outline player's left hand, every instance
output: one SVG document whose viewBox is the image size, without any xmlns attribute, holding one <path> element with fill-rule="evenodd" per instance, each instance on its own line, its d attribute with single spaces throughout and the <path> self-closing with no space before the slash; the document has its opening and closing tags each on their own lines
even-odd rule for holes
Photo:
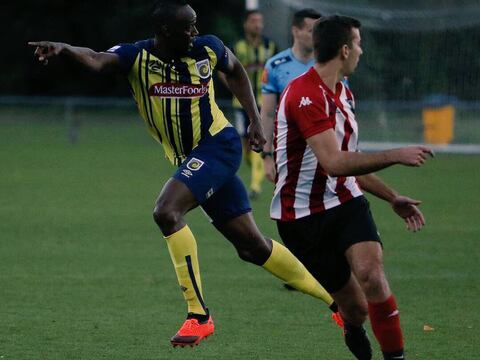
<svg viewBox="0 0 480 360">
<path fill-rule="evenodd" d="M 256 152 L 261 152 L 263 149 L 263 147 L 266 142 L 266 140 L 263 134 L 263 128 L 261 123 L 258 118 L 254 120 L 251 120 L 250 124 L 247 131 L 248 131 L 249 142 L 252 150 Z"/>
<path fill-rule="evenodd" d="M 391 203 L 393 209 L 400 217 L 404 219 L 407 229 L 411 231 L 415 232 L 421 229 L 425 224 L 425 220 L 422 212 L 418 209 L 417 205 L 421 205 L 421 201 L 412 199 L 404 196 L 396 196 Z"/>
</svg>

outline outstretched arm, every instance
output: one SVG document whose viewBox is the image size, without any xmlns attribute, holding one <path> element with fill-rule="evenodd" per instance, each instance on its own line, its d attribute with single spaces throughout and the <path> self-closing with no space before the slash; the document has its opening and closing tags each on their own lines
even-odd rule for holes
<svg viewBox="0 0 480 360">
<path fill-rule="evenodd" d="M 228 56 L 228 65 L 226 71 L 224 71 L 226 83 L 231 91 L 240 102 L 243 108 L 246 112 L 250 120 L 250 124 L 248 131 L 250 144 L 253 150 L 258 152 L 262 150 L 265 143 L 265 140 L 261 123 L 260 116 L 251 85 L 246 72 L 243 66 L 233 53 L 227 48 Z"/>
<path fill-rule="evenodd" d="M 88 48 L 74 46 L 64 43 L 45 41 L 41 41 L 39 42 L 29 42 L 28 45 L 36 47 L 35 53 L 34 54 L 42 64 L 47 65 L 50 58 L 51 58 L 61 55 L 65 55 L 71 58 L 75 61 L 83 65 L 92 71 L 97 72 L 116 72 L 120 70 L 120 63 L 119 56 L 113 53 L 97 52 Z"/>
<path fill-rule="evenodd" d="M 395 164 L 400 164 L 417 167 L 423 165 L 429 155 L 433 157 L 433 153 L 430 148 L 423 146 L 412 146 L 378 152 L 368 153 L 341 151 L 340 149 L 333 129 L 329 129 L 310 137 L 306 140 L 308 144 L 312 149 L 317 159 L 327 173 L 332 176 L 354 176 L 368 174 L 385 168 Z"/>
<path fill-rule="evenodd" d="M 421 201 L 412 199 L 404 196 L 399 195 L 396 191 L 383 182 L 379 177 L 372 173 L 356 177 L 362 189 L 381 199 L 382 199 L 390 203 L 394 211 L 405 221 L 407 229 L 414 232 L 420 230 L 425 224 L 424 216 L 417 206 L 421 204 Z"/>
</svg>

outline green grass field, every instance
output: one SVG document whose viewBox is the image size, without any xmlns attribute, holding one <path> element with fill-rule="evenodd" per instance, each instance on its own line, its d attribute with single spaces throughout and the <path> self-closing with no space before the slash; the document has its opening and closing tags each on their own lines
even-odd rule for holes
<svg viewBox="0 0 480 360">
<path fill-rule="evenodd" d="M 96 122 L 95 116 L 81 125 L 79 143 L 71 146 L 66 139 L 66 127 L 62 122 L 42 121 L 34 113 L 15 120 L 8 115 L 0 117 L 0 360 L 47 359 L 307 359 L 346 360 L 352 358 L 344 346 L 339 330 L 331 321 L 326 306 L 313 298 L 283 289 L 280 282 L 261 269 L 239 260 L 232 246 L 217 233 L 197 209 L 187 217 L 197 239 L 206 300 L 213 314 L 217 329 L 215 335 L 196 348 L 173 349 L 168 341 L 183 321 L 186 310 L 163 239 L 152 219 L 152 209 L 156 197 L 172 170 L 164 161 L 162 149 L 151 140 L 140 121 Z M 409 233 L 387 205 L 372 199 L 372 208 L 385 245 L 386 269 L 400 306 L 405 336 L 408 359 L 478 359 L 480 350 L 478 331 L 480 298 L 480 220 L 480 156 L 441 156 L 419 169 L 395 167 L 382 172 L 384 179 L 402 192 L 424 201 L 422 208 L 429 224 L 417 234 Z M 256 218 L 263 232 L 276 238 L 275 224 L 267 218 L 271 187 L 267 187 L 261 200 L 254 204 Z M 434 331 L 423 331 L 425 323 L 433 327 Z M 246 167 L 240 173 L 246 178 Z"/>
</svg>

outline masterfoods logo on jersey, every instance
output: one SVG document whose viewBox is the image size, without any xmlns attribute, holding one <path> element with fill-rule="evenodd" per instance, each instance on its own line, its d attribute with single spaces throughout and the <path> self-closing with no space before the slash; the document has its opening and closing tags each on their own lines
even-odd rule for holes
<svg viewBox="0 0 480 360">
<path fill-rule="evenodd" d="M 156 83 L 151 86 L 149 90 L 149 95 L 154 96 L 168 98 L 192 98 L 201 97 L 208 93 L 209 88 L 208 84 L 192 84 L 170 83 Z"/>
</svg>

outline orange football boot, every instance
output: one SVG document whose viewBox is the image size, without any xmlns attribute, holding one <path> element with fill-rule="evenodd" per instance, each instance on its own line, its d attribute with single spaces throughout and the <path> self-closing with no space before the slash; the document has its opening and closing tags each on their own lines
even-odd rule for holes
<svg viewBox="0 0 480 360">
<path fill-rule="evenodd" d="M 339 327 L 342 329 L 344 329 L 344 322 L 340 314 L 340 312 L 335 312 L 333 313 L 332 314 L 332 318 L 333 320 L 337 325 Z"/>
<path fill-rule="evenodd" d="M 170 339 L 171 343 L 174 347 L 179 346 L 184 347 L 188 345 L 192 347 L 199 344 L 203 340 L 209 336 L 214 333 L 214 324 L 211 316 L 209 316 L 208 320 L 204 322 L 200 323 L 197 319 L 193 318 L 189 318 L 184 322 L 182 326 L 176 334 Z"/>
</svg>

